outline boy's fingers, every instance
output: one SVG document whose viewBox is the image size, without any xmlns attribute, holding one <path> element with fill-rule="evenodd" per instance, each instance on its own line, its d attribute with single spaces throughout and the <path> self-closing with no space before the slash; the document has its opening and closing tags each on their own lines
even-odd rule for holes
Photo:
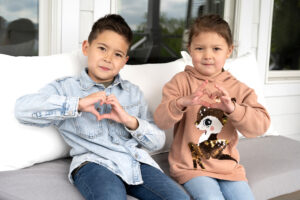
<svg viewBox="0 0 300 200">
<path fill-rule="evenodd" d="M 95 110 L 92 110 L 91 113 L 95 115 L 98 120 L 99 120 L 100 116 L 99 112 Z"/>
</svg>

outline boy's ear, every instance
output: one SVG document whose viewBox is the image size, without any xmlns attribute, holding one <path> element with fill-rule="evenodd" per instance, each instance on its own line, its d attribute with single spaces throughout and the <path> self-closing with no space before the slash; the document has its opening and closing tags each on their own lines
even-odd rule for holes
<svg viewBox="0 0 300 200">
<path fill-rule="evenodd" d="M 123 69 L 124 68 L 128 60 L 129 60 L 129 56 L 126 56 L 125 59 L 123 66 L 120 68 Z"/>
<path fill-rule="evenodd" d="M 82 44 L 82 51 L 85 56 L 87 56 L 88 52 L 89 44 L 87 40 L 84 40 Z"/>
</svg>

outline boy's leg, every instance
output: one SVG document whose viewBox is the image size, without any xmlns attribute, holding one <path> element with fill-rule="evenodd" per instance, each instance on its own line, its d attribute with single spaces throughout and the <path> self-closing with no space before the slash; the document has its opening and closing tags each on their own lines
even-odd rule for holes
<svg viewBox="0 0 300 200">
<path fill-rule="evenodd" d="M 222 192 L 226 200 L 241 200 L 239 199 L 248 200 L 254 200 L 254 197 L 252 192 L 247 182 L 245 181 L 233 181 L 219 180 L 219 184 Z"/>
<path fill-rule="evenodd" d="M 141 171 L 144 183 L 140 185 L 129 185 L 127 189 L 128 193 L 129 194 L 141 200 L 160 200 L 164 199 L 173 200 L 189 200 L 190 198 L 189 197 L 181 187 L 174 181 L 169 177 L 154 167 L 144 164 L 141 163 Z"/>
<path fill-rule="evenodd" d="M 90 162 L 79 169 L 79 171 L 74 175 L 73 180 L 74 178 L 74 183 L 77 188 L 86 200 L 126 200 L 126 190 L 123 181 L 119 177 L 109 170 L 102 166 L 95 163 Z"/>
<path fill-rule="evenodd" d="M 196 177 L 183 184 L 184 187 L 192 197 L 195 200 L 225 200 L 221 190 L 219 184 L 217 180 L 213 178 L 204 176 L 198 176 L 200 177 Z"/>
</svg>

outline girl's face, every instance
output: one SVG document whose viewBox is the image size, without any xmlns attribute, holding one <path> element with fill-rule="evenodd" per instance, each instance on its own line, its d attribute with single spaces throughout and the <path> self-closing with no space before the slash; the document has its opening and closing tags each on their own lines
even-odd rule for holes
<svg viewBox="0 0 300 200">
<path fill-rule="evenodd" d="M 229 58 L 233 50 L 233 46 L 229 46 L 224 38 L 215 32 L 202 32 L 192 38 L 192 41 L 188 49 L 191 56 L 194 67 L 197 71 L 203 75 L 208 76 L 213 76 L 221 72 L 227 58 Z"/>
</svg>

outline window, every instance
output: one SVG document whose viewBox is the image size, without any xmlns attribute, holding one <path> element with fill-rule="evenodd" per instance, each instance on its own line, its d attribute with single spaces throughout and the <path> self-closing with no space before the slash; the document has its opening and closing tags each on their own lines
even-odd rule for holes
<svg viewBox="0 0 300 200">
<path fill-rule="evenodd" d="M 224 4 L 225 0 L 176 0 L 178 1 L 170 0 L 141 0 L 137 1 L 133 0 L 118 0 L 116 3 L 116 12 L 124 17 L 134 32 L 134 37 L 133 44 L 129 53 L 130 59 L 128 63 L 132 64 L 143 63 L 160 63 L 172 61 L 181 57 L 180 51 L 186 49 L 187 39 L 187 31 L 193 19 L 200 15 L 200 16 L 208 13 L 216 13 L 224 17 Z"/>
<path fill-rule="evenodd" d="M 273 16 L 272 21 L 271 42 L 270 52 L 269 71 L 269 80 L 273 81 L 282 80 L 299 80 L 300 76 L 300 29 L 299 25 L 300 17 L 300 4 L 299 0 L 274 0 L 273 5 Z"/>
<path fill-rule="evenodd" d="M 274 0 L 273 16 L 272 29 L 271 48 L 270 65 L 270 70 L 300 70 L 300 28 L 299 24 L 300 18 L 300 4 L 299 0 Z"/>
<path fill-rule="evenodd" d="M 34 56 L 38 55 L 38 35 L 39 25 L 38 20 L 39 0 L 28 0 L 18 1 L 4 0 L 0 0 L 0 53 L 5 54 L 17 56 Z"/>
</svg>

